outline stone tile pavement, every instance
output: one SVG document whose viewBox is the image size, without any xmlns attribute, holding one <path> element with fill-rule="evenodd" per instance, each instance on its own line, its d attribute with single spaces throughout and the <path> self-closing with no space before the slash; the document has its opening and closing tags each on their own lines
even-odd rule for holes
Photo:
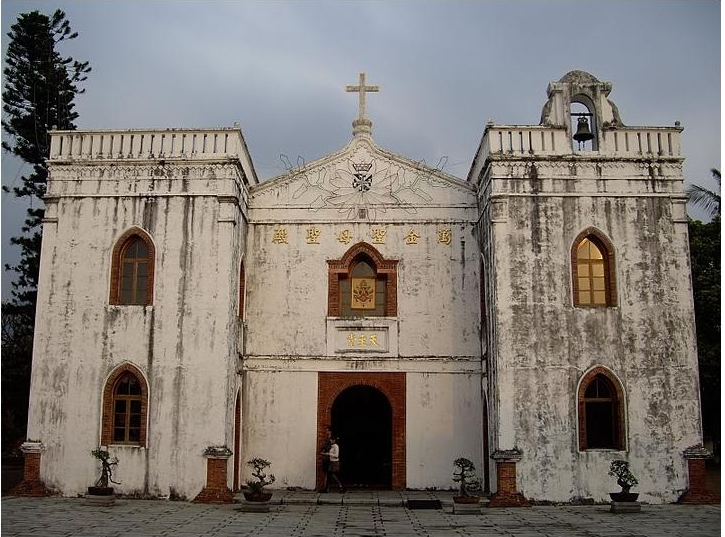
<svg viewBox="0 0 725 537">
<path fill-rule="evenodd" d="M 242 513 L 237 504 L 207 505 L 159 500 L 140 500 L 118 499 L 113 507 L 90 506 L 81 498 L 30 498 L 6 497 L 2 499 L 1 536 L 6 537 L 195 537 L 200 536 L 233 537 L 257 536 L 266 537 L 370 537 L 374 536 L 417 537 L 479 536 L 484 537 L 711 537 L 721 535 L 720 506 L 644 505 L 640 514 L 611 514 L 608 505 L 576 506 L 537 506 L 529 508 L 480 509 L 479 513 L 471 515 L 456 515 L 452 513 L 451 493 L 352 492 L 348 494 L 276 491 L 269 513 Z M 408 498 L 440 498 L 443 509 L 407 509 L 402 502 Z"/>
</svg>

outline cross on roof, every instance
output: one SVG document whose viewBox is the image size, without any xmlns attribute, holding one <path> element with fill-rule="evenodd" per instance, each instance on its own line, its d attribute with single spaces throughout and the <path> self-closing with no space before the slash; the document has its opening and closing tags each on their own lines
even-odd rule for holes
<svg viewBox="0 0 725 537">
<path fill-rule="evenodd" d="M 366 92 L 379 92 L 379 86 L 365 86 L 365 73 L 359 73 L 359 85 L 346 85 L 346 92 L 359 92 L 359 119 L 361 120 L 365 118 Z"/>
</svg>

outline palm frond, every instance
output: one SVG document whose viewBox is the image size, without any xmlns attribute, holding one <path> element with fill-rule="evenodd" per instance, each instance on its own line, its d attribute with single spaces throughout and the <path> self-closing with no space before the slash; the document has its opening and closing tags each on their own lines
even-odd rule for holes
<svg viewBox="0 0 725 537">
<path fill-rule="evenodd" d="M 688 197 L 688 201 L 693 205 L 702 209 L 708 213 L 711 218 L 721 215 L 721 201 L 720 194 L 697 185 L 688 185 L 685 189 L 685 193 Z M 718 180 L 718 185 L 720 176 L 718 171 L 716 178 Z M 714 172 L 712 176 L 716 176 Z"/>
</svg>

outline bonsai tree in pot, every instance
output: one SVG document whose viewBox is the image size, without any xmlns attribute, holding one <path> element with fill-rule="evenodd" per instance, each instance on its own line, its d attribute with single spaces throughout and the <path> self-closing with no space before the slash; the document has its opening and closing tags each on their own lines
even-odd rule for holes
<svg viewBox="0 0 725 537">
<path fill-rule="evenodd" d="M 113 487 L 109 486 L 109 483 L 122 484 L 112 479 L 113 467 L 119 463 L 116 457 L 111 458 L 110 453 L 101 447 L 92 451 L 91 454 L 95 459 L 101 461 L 101 475 L 94 486 L 88 487 L 88 494 L 99 496 L 112 496 L 114 492 Z"/>
<path fill-rule="evenodd" d="M 621 491 L 617 493 L 610 493 L 611 500 L 619 502 L 628 501 L 632 502 L 637 500 L 638 493 L 631 493 L 630 491 L 631 487 L 637 485 L 638 481 L 629 469 L 629 465 L 628 461 L 622 460 L 613 460 L 610 466 L 609 475 L 615 477 L 617 480 L 617 484 L 621 487 Z"/>
<path fill-rule="evenodd" d="M 455 503 L 479 503 L 480 497 L 471 493 L 480 489 L 480 482 L 475 476 L 475 465 L 469 459 L 461 457 L 454 460 L 453 464 L 455 468 L 453 475 L 454 482 L 458 483 L 458 495 L 454 495 L 453 499 Z"/>
<path fill-rule="evenodd" d="M 254 502 L 265 502 L 270 500 L 272 493 L 268 493 L 264 491 L 264 487 L 272 484 L 275 480 L 275 476 L 271 474 L 268 477 L 265 472 L 271 465 L 270 461 L 260 458 L 254 458 L 245 463 L 253 468 L 252 476 L 257 480 L 247 480 L 246 483 L 249 490 L 244 492 L 244 496 L 247 501 Z"/>
</svg>

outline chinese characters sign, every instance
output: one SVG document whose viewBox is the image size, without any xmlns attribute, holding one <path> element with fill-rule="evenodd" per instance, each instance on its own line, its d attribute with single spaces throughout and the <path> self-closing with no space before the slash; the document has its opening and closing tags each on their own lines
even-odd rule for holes
<svg viewBox="0 0 725 537">
<path fill-rule="evenodd" d="M 336 352 L 369 352 L 386 353 L 389 351 L 388 346 L 388 332 L 386 328 L 378 327 L 374 328 L 351 328 L 339 329 L 336 331 L 337 335 Z"/>
</svg>

